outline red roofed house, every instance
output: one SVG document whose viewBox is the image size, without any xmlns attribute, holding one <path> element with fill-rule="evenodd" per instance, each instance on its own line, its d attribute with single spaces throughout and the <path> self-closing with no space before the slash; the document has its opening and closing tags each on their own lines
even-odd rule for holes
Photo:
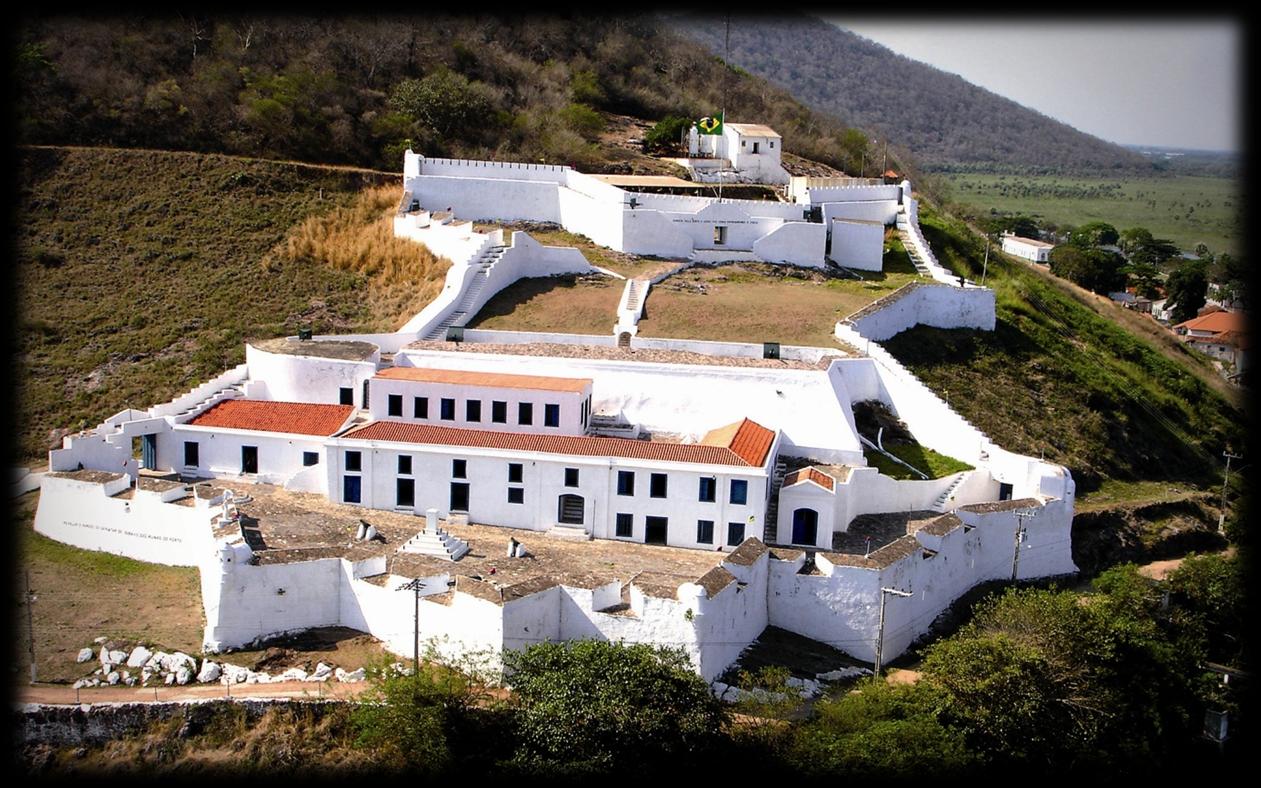
<svg viewBox="0 0 1261 788">
<path fill-rule="evenodd" d="M 1192 319 L 1173 326 L 1173 330 L 1196 349 L 1233 366 L 1235 374 L 1242 373 L 1247 366 L 1247 336 L 1243 313 L 1218 310 L 1205 312 Z"/>
</svg>

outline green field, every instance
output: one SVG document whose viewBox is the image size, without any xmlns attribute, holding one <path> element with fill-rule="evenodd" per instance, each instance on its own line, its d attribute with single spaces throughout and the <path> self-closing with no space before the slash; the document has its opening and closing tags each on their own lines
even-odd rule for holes
<svg viewBox="0 0 1261 788">
<path fill-rule="evenodd" d="M 1135 226 L 1147 227 L 1157 238 L 1168 238 L 1183 250 L 1193 250 L 1198 243 L 1205 243 L 1213 254 L 1224 251 L 1234 255 L 1242 250 L 1239 221 L 1243 204 L 1238 181 L 1224 178 L 1181 176 L 1153 178 L 1070 178 L 1051 176 L 1031 176 L 945 173 L 941 175 L 950 185 L 952 200 L 971 207 L 982 215 L 992 210 L 1029 216 L 1060 225 L 1080 225 L 1098 219 L 1112 224 L 1119 230 Z"/>
</svg>

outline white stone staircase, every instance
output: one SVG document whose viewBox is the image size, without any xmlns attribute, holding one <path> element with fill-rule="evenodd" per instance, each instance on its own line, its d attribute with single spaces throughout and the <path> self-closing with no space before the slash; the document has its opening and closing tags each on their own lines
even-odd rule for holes
<svg viewBox="0 0 1261 788">
<path fill-rule="evenodd" d="M 786 475 L 787 475 L 786 464 L 782 459 L 777 458 L 774 467 L 771 488 L 768 501 L 765 528 L 769 532 L 763 535 L 768 539 L 772 538 L 769 530 L 777 527 L 779 493 Z"/>
<path fill-rule="evenodd" d="M 177 418 L 196 415 L 225 400 L 244 397 L 244 383 L 242 382 L 221 389 L 186 409 L 176 414 Z"/>
<path fill-rule="evenodd" d="M 507 248 L 503 245 L 492 245 L 471 264 L 476 270 L 468 286 L 455 309 L 448 315 L 423 338 L 427 340 L 440 340 L 445 338 L 447 328 L 453 326 L 463 326 L 469 317 L 469 313 L 489 278 L 491 269 L 501 259 Z"/>
<path fill-rule="evenodd" d="M 907 218 L 905 214 L 898 214 L 896 225 L 899 237 L 907 254 L 917 271 L 923 276 L 932 278 L 932 271 L 918 250 L 918 245 L 914 242 Z"/>
<path fill-rule="evenodd" d="M 549 537 L 576 541 L 589 541 L 593 539 L 592 535 L 583 524 L 569 524 L 557 522 L 553 524 L 552 528 L 543 533 Z"/>
<path fill-rule="evenodd" d="M 470 551 L 469 545 L 462 540 L 447 533 L 440 528 L 436 528 L 434 532 L 427 530 L 419 532 L 400 547 L 399 552 L 423 555 L 440 558 L 452 561 L 457 561 Z"/>
<path fill-rule="evenodd" d="M 638 439 L 641 431 L 638 425 L 627 422 L 620 413 L 616 415 L 600 414 L 592 414 L 589 420 L 588 430 L 589 434 L 611 437 Z"/>
<path fill-rule="evenodd" d="M 945 489 L 936 499 L 931 507 L 935 511 L 944 512 L 950 509 L 949 503 L 955 492 L 967 477 L 969 472 L 963 471 L 956 474 L 954 479 L 948 488 Z"/>
</svg>

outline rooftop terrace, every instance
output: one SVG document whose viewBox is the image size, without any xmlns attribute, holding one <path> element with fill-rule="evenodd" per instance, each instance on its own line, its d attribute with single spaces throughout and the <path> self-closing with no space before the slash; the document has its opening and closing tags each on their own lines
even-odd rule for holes
<svg viewBox="0 0 1261 788">
<path fill-rule="evenodd" d="M 300 340 L 289 336 L 248 343 L 260 350 L 271 353 L 328 358 L 355 361 L 369 360 L 379 349 L 377 345 L 368 342 L 347 340 Z"/>
</svg>

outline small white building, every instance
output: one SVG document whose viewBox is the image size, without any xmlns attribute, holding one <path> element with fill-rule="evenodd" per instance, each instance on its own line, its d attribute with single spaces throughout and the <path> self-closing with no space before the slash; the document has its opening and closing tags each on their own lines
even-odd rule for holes
<svg viewBox="0 0 1261 788">
<path fill-rule="evenodd" d="M 735 180 L 741 182 L 787 185 L 791 177 L 781 165 L 782 136 L 765 124 L 723 123 L 722 134 L 703 134 L 693 125 L 689 132 L 688 143 L 689 157 L 687 166 L 697 181 Z"/>
<path fill-rule="evenodd" d="M 1004 233 L 1002 237 L 1002 251 L 1009 254 L 1034 262 L 1041 263 L 1048 262 L 1049 252 L 1055 245 L 1043 241 L 1017 236 L 1011 233 Z"/>
</svg>

